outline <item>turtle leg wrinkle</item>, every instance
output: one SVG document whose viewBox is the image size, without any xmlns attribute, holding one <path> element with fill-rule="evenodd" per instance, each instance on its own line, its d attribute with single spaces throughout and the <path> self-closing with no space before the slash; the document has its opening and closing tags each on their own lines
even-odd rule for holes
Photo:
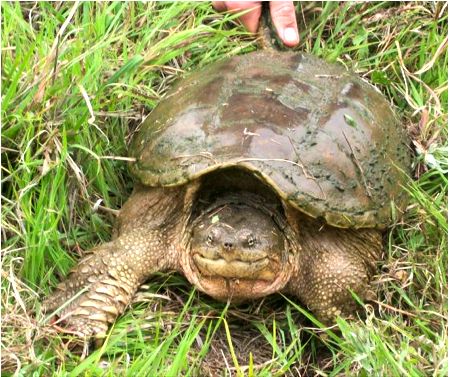
<svg viewBox="0 0 449 377">
<path fill-rule="evenodd" d="M 354 293 L 363 300 L 368 296 L 370 280 L 375 271 L 375 263 L 379 260 L 382 250 L 382 240 L 381 233 L 376 230 L 367 229 L 349 230 L 332 228 L 307 225 L 301 229 L 300 235 L 301 253 L 298 271 L 289 283 L 287 291 L 299 297 L 302 302 L 309 308 L 320 321 L 327 325 L 334 324 L 337 316 L 349 318 L 353 315 L 357 307 L 353 294 Z"/>
<path fill-rule="evenodd" d="M 186 189 L 143 189 L 137 188 L 123 208 L 119 218 L 118 237 L 112 241 L 93 249 L 70 273 L 66 280 L 59 284 L 55 291 L 44 303 L 44 309 L 48 312 L 62 308 L 56 313 L 65 327 L 81 336 L 101 336 L 105 334 L 109 326 L 125 309 L 140 285 L 155 272 L 177 268 L 178 252 L 176 239 L 182 232 L 180 228 L 184 226 L 186 218 L 184 207 Z"/>
</svg>

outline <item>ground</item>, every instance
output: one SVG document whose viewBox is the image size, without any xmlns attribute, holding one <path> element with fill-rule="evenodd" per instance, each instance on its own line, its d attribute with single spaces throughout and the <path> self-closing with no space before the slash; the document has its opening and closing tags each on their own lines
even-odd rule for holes
<svg viewBox="0 0 449 377">
<path fill-rule="evenodd" d="M 405 188 L 411 195 L 411 202 L 405 213 L 394 212 L 395 222 L 385 235 L 385 253 L 373 285 L 377 296 L 372 302 L 361 304 L 361 318 L 348 322 L 340 319 L 334 328 L 322 328 L 310 315 L 288 297 L 274 296 L 238 307 L 218 303 L 192 289 L 183 277 L 173 274 L 158 276 L 140 290 L 131 308 L 116 322 L 103 345 L 88 355 L 71 347 L 71 335 L 62 335 L 41 311 L 40 302 L 89 248 L 110 238 L 115 215 L 131 191 L 132 181 L 127 168 L 127 145 L 134 131 L 179 75 L 227 56 L 246 53 L 257 48 L 257 42 L 227 15 L 216 14 L 208 3 L 182 3 L 2 2 L 2 302 L 2 375 L 107 376 L 213 376 L 217 375 L 286 376 L 444 376 L 448 374 L 447 348 L 447 2 L 302 2 L 297 5 L 301 44 L 298 49 L 347 66 L 378 87 L 392 103 L 412 140 L 411 151 L 414 155 L 413 176 Z"/>
</svg>

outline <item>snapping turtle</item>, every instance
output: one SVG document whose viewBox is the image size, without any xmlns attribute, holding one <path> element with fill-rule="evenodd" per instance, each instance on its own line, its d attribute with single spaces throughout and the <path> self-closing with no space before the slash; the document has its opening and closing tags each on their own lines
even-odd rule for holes
<svg viewBox="0 0 449 377">
<path fill-rule="evenodd" d="M 137 159 L 130 168 L 138 180 L 133 193 L 120 212 L 115 240 L 97 247 L 79 263 L 46 302 L 46 310 L 54 310 L 83 290 L 61 313 L 68 327 L 84 335 L 104 334 L 108 327 L 130 302 L 139 286 L 157 271 L 177 270 L 201 291 L 220 300 L 242 301 L 280 292 L 294 295 L 324 323 L 332 323 L 336 316 L 350 316 L 355 308 L 352 292 L 362 298 L 366 297 L 369 282 L 382 251 L 382 230 L 390 223 L 392 202 L 402 208 L 407 200 L 400 186 L 409 165 L 407 139 L 385 99 L 371 86 L 339 65 L 329 63 L 307 54 L 266 50 L 224 60 L 191 74 L 179 82 L 149 116 L 134 139 L 130 152 Z"/>
</svg>

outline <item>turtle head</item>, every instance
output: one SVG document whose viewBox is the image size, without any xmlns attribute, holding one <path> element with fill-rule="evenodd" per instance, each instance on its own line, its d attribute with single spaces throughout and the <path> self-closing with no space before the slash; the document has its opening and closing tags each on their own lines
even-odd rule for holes
<svg viewBox="0 0 449 377">
<path fill-rule="evenodd" d="M 237 196 L 241 199 L 234 201 L 235 197 L 224 198 L 201 213 L 193 222 L 190 249 L 190 258 L 191 273 L 195 275 L 191 280 L 198 288 L 216 299 L 239 301 L 263 296 L 281 290 L 287 281 L 292 271 L 290 243 L 285 231 L 287 226 L 278 213 L 274 213 L 259 202 L 244 199 L 241 194 Z M 188 271 L 185 275 L 190 279 Z"/>
</svg>

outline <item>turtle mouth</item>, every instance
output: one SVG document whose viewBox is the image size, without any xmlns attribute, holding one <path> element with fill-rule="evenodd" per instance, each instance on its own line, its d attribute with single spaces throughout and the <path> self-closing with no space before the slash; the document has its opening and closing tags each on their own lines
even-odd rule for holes
<svg viewBox="0 0 449 377">
<path fill-rule="evenodd" d="M 267 256 L 247 260 L 238 259 L 228 260 L 220 257 L 211 259 L 213 258 L 206 257 L 196 252 L 193 256 L 194 263 L 203 277 L 219 277 L 229 279 L 242 279 L 255 280 L 272 281 L 275 277 L 275 272 L 269 267 L 272 262 Z"/>
<path fill-rule="evenodd" d="M 290 270 L 286 268 L 281 269 L 279 262 L 271 257 L 265 256 L 258 258 L 253 257 L 249 258 L 246 256 L 244 261 L 240 258 L 227 258 L 228 260 L 220 256 L 216 256 L 212 258 L 204 256 L 202 253 L 195 253 L 190 258 L 191 264 L 186 265 L 190 267 L 186 274 L 190 281 L 194 284 L 202 291 L 220 301 L 237 303 L 262 297 L 280 290 L 284 287 L 290 276 Z"/>
</svg>

